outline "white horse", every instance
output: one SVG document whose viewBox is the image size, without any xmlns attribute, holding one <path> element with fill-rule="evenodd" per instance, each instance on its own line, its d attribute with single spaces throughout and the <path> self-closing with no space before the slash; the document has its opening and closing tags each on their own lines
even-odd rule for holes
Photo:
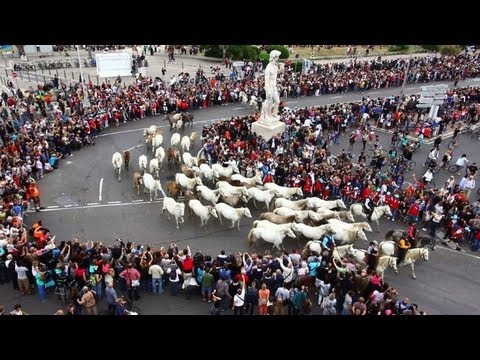
<svg viewBox="0 0 480 360">
<path fill-rule="evenodd" d="M 151 174 L 145 173 L 144 174 L 142 178 L 144 186 L 145 187 L 144 192 L 149 192 L 150 200 L 152 203 L 153 199 L 153 193 L 155 196 L 155 198 L 157 198 L 158 192 L 158 190 L 160 190 L 163 196 L 166 197 L 159 180 L 155 180 Z"/>
<path fill-rule="evenodd" d="M 404 259 L 398 266 L 402 266 L 410 264 L 412 271 L 412 278 L 416 280 L 416 275 L 414 269 L 414 263 L 420 259 L 422 259 L 427 262 L 429 258 L 429 252 L 428 248 L 416 248 L 412 249 L 408 249 Z M 389 256 L 395 256 L 395 243 L 392 241 L 382 241 L 378 247 L 379 253 L 379 257 L 384 255 Z"/>
<path fill-rule="evenodd" d="M 177 145 L 180 143 L 181 139 L 180 134 L 178 133 L 174 133 L 171 137 L 170 143 L 171 141 L 171 146 L 177 148 Z"/>
<path fill-rule="evenodd" d="M 327 221 L 332 225 L 335 230 L 336 234 L 335 233 L 334 239 L 337 245 L 352 244 L 357 240 L 357 238 L 362 240 L 368 243 L 368 240 L 364 232 L 364 223 L 351 224 L 345 223 L 335 219 L 331 219 Z M 345 225 L 352 225 L 351 227 L 347 227 L 332 223 L 330 221 L 335 220 Z"/>
<path fill-rule="evenodd" d="M 355 252 L 355 250 L 352 244 L 347 244 L 349 245 L 336 246 L 333 251 L 331 256 L 341 262 L 341 258 L 347 256 L 354 256 Z"/>
<path fill-rule="evenodd" d="M 118 181 L 121 181 L 121 170 L 123 162 L 123 158 L 120 152 L 115 152 L 112 157 L 112 163 L 115 173 L 116 176 L 118 176 Z"/>
<path fill-rule="evenodd" d="M 216 190 L 212 190 L 206 186 L 205 185 L 201 185 L 196 187 L 196 192 L 201 194 L 201 197 L 205 200 L 211 202 L 214 206 L 218 201 L 221 195 L 218 189 Z"/>
<path fill-rule="evenodd" d="M 374 208 L 371 218 L 372 222 L 376 223 L 377 227 L 377 232 L 380 232 L 379 227 L 379 219 L 383 216 L 392 217 L 392 214 L 389 206 L 387 205 L 381 205 L 383 206 L 378 206 Z M 354 204 L 350 206 L 350 210 L 354 216 L 360 216 L 364 218 L 364 219 L 368 219 L 368 216 L 363 212 L 363 208 L 362 204 Z"/>
<path fill-rule="evenodd" d="M 156 134 L 158 135 L 155 135 L 152 141 L 152 154 L 154 154 L 156 149 L 157 148 L 161 146 L 163 142 L 163 136 L 160 134 Z"/>
<path fill-rule="evenodd" d="M 251 218 L 251 214 L 248 208 L 234 208 L 227 204 L 223 203 L 218 203 L 215 205 L 215 209 L 217 212 L 218 218 L 221 224 L 223 224 L 222 217 L 224 217 L 229 220 L 231 220 L 232 224 L 231 228 L 235 228 L 235 223 L 237 223 L 237 228 L 240 232 L 239 224 L 242 217 L 246 217 Z"/>
<path fill-rule="evenodd" d="M 158 179 L 159 177 L 159 164 L 158 159 L 154 158 L 150 160 L 149 167 L 149 171 L 154 177 Z"/>
<path fill-rule="evenodd" d="M 227 177 L 231 177 L 234 173 L 239 173 L 239 170 L 237 165 L 233 166 L 229 165 L 228 167 L 224 167 L 223 165 L 216 163 L 211 167 L 214 172 L 214 175 L 217 179 L 221 176 Z"/>
<path fill-rule="evenodd" d="M 234 186 L 225 181 L 220 181 L 216 183 L 216 188 L 220 190 L 220 194 L 227 197 L 231 195 L 242 195 L 248 198 L 248 191 L 246 187 L 244 186 Z"/>
<path fill-rule="evenodd" d="M 147 156 L 143 154 L 139 158 L 139 168 L 141 173 L 143 173 L 145 172 L 147 168 L 148 160 Z"/>
<path fill-rule="evenodd" d="M 327 219 L 335 218 L 341 220 L 346 220 L 354 222 L 355 220 L 351 211 L 335 211 L 325 208 L 318 208 L 316 212 L 318 214 L 319 214 L 322 220 L 329 220 Z"/>
<path fill-rule="evenodd" d="M 210 205 L 206 206 L 202 204 L 199 200 L 195 199 L 191 199 L 193 200 L 190 200 L 188 205 L 191 210 L 196 215 L 200 218 L 201 224 L 205 231 L 207 230 L 206 227 L 208 221 L 212 216 L 216 218 L 218 218 L 217 212 L 216 211 L 214 207 Z"/>
<path fill-rule="evenodd" d="M 181 140 L 181 148 L 183 152 L 189 152 L 191 144 L 190 138 L 187 136 L 183 136 Z"/>
<path fill-rule="evenodd" d="M 183 132 L 184 127 L 184 123 L 182 119 L 178 120 L 175 124 L 176 131 L 178 132 L 182 131 Z"/>
<path fill-rule="evenodd" d="M 165 151 L 163 147 L 161 146 L 157 148 L 155 152 L 155 157 L 158 161 L 159 169 L 161 170 L 163 167 L 163 163 L 165 159 Z"/>
<path fill-rule="evenodd" d="M 332 226 L 328 224 L 314 227 L 306 225 L 302 223 L 291 223 L 292 230 L 299 234 L 303 235 L 306 239 L 313 240 L 318 240 L 322 239 L 324 235 L 329 234 L 335 234 L 336 232 Z"/>
<path fill-rule="evenodd" d="M 315 210 L 319 208 L 324 208 L 332 210 L 332 209 L 337 208 L 338 208 L 346 210 L 346 207 L 344 203 L 341 199 L 335 200 L 323 200 L 317 197 L 309 197 L 307 200 L 307 206 L 309 209 L 313 209 Z"/>
<path fill-rule="evenodd" d="M 182 159 L 185 165 L 186 165 L 190 168 L 194 166 L 198 166 L 198 158 L 194 157 L 188 152 L 184 152 L 182 155 Z"/>
<path fill-rule="evenodd" d="M 349 230 L 353 229 L 354 230 L 363 230 L 368 232 L 372 232 L 372 229 L 370 225 L 366 222 L 350 223 L 346 223 L 337 219 L 330 219 L 326 221 L 335 226 L 335 228 L 345 228 Z"/>
<path fill-rule="evenodd" d="M 214 172 L 208 164 L 200 164 L 199 168 L 200 170 L 200 175 L 201 179 L 202 177 L 206 180 L 210 182 L 213 182 L 214 178 Z"/>
<path fill-rule="evenodd" d="M 231 180 L 235 181 L 239 181 L 240 183 L 244 183 L 253 186 L 255 186 L 255 184 L 262 185 L 263 185 L 262 176 L 261 178 L 261 173 L 257 172 L 255 176 L 251 178 L 248 178 L 244 177 L 240 174 L 234 174 L 231 176 Z"/>
<path fill-rule="evenodd" d="M 283 250 L 283 244 L 282 246 L 283 241 L 287 236 L 293 238 L 297 238 L 291 229 L 285 228 L 279 230 L 275 230 L 268 228 L 260 227 L 258 228 L 252 228 L 249 232 L 247 238 L 250 247 L 253 249 L 255 244 L 258 239 L 262 239 L 267 242 L 272 243 L 272 251 L 275 246 L 279 250 Z"/>
<path fill-rule="evenodd" d="M 307 199 L 304 199 L 293 201 L 284 198 L 280 198 L 275 200 L 275 208 L 285 207 L 289 208 L 293 210 L 305 210 L 306 208 L 307 203 Z"/>
<path fill-rule="evenodd" d="M 311 210 L 305 210 L 299 211 L 293 210 L 287 207 L 281 207 L 274 210 L 273 213 L 278 215 L 285 216 L 295 215 L 297 223 L 298 222 L 303 222 L 307 219 L 309 218 L 313 221 L 318 222 L 322 220 L 321 216 Z"/>
<path fill-rule="evenodd" d="M 187 177 L 185 174 L 181 173 L 176 173 L 175 178 L 175 180 L 176 184 L 180 185 L 180 186 L 192 191 L 194 190 L 195 186 L 199 186 L 203 184 L 200 178 L 196 177 L 192 179 Z"/>
<path fill-rule="evenodd" d="M 257 205 L 257 201 L 260 202 L 265 203 L 265 207 L 269 212 L 270 210 L 270 204 L 275 196 L 277 192 L 273 189 L 269 190 L 261 190 L 255 187 L 251 188 L 247 189 L 248 197 L 248 201 L 252 199 L 254 204 L 255 208 L 258 209 Z"/>
<path fill-rule="evenodd" d="M 152 125 L 149 127 L 144 129 L 143 136 L 146 137 L 149 135 L 153 135 L 156 134 L 157 130 L 157 126 L 156 125 Z"/>
<path fill-rule="evenodd" d="M 397 262 L 397 258 L 392 256 L 380 256 L 378 259 L 376 269 L 377 274 L 383 279 L 385 270 L 389 267 L 391 267 L 394 269 L 395 273 L 398 273 Z"/>
<path fill-rule="evenodd" d="M 284 198 L 289 199 L 295 195 L 297 195 L 303 197 L 303 192 L 301 188 L 297 188 L 293 187 L 294 188 L 280 186 L 274 183 L 268 183 L 264 185 L 264 189 L 266 190 L 275 189 L 277 190 L 277 195 Z"/>
<path fill-rule="evenodd" d="M 184 223 L 185 204 L 176 202 L 173 198 L 169 197 L 164 197 L 162 211 L 162 215 L 164 212 L 164 210 L 168 210 L 167 211 L 168 220 L 170 220 L 170 215 L 173 215 L 175 218 L 177 231 L 179 228 L 179 221 L 180 219 L 180 223 Z"/>
</svg>

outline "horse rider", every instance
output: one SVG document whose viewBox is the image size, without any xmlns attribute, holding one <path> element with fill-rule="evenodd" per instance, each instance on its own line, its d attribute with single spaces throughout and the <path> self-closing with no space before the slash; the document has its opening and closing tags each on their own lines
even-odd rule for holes
<svg viewBox="0 0 480 360">
<path fill-rule="evenodd" d="M 367 198 L 365 202 L 365 207 L 368 213 L 368 221 L 371 222 L 371 217 L 375 208 L 377 205 L 377 203 L 375 203 L 375 196 L 372 192 Z M 379 189 L 376 191 L 380 191 Z"/>
<path fill-rule="evenodd" d="M 376 240 L 372 240 L 374 241 L 371 241 L 369 246 L 367 250 L 368 257 L 366 262 L 368 267 L 372 270 L 376 268 L 378 257 L 378 243 Z"/>
<path fill-rule="evenodd" d="M 408 237 L 402 237 L 399 242 L 398 245 L 398 264 L 399 264 L 404 260 L 408 250 L 409 249 L 411 248 L 411 244 L 408 239 Z"/>
<path fill-rule="evenodd" d="M 336 245 L 335 244 L 334 238 L 333 234 L 325 234 L 322 240 L 321 245 L 322 245 L 324 249 L 328 250 L 330 253 L 331 254 Z"/>
</svg>

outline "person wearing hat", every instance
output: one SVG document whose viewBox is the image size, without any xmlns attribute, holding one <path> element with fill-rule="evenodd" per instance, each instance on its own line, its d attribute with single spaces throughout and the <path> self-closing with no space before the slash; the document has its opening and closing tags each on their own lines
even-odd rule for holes
<svg viewBox="0 0 480 360">
<path fill-rule="evenodd" d="M 378 243 L 376 240 L 372 240 L 374 241 L 371 241 L 369 246 L 367 249 L 367 255 L 368 253 L 367 262 L 367 266 L 373 271 L 376 267 L 378 259 Z"/>
</svg>

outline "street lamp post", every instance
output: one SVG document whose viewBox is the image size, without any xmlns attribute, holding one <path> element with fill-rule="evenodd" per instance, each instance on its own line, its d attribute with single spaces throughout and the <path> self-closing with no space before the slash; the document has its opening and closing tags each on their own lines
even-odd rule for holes
<svg viewBox="0 0 480 360">
<path fill-rule="evenodd" d="M 80 50 L 79 52 L 80 45 L 77 45 L 77 55 L 79 63 L 80 73 L 81 78 L 81 82 L 84 94 L 83 103 L 84 107 L 90 107 L 90 103 L 88 95 L 88 91 L 83 74 L 83 69 L 82 62 L 80 56 Z"/>
</svg>

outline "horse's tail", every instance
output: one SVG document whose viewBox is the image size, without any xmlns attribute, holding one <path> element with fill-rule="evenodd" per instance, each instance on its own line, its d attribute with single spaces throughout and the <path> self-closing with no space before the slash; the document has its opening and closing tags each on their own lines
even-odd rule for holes
<svg viewBox="0 0 480 360">
<path fill-rule="evenodd" d="M 385 234 L 385 240 L 391 240 L 393 233 L 397 230 L 392 230 L 394 229 L 390 230 Z"/>
<path fill-rule="evenodd" d="M 252 228 L 249 232 L 247 236 L 247 239 L 249 247 L 252 247 L 254 243 L 254 235 L 253 237 L 254 228 Z"/>
<path fill-rule="evenodd" d="M 256 228 L 260 220 L 255 220 L 253 223 L 253 227 L 251 228 Z"/>
</svg>

